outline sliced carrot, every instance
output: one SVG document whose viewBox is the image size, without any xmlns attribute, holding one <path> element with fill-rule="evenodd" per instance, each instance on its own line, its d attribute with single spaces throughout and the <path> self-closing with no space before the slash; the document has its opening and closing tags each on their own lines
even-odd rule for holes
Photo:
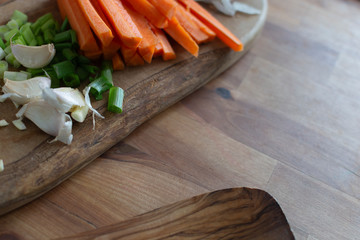
<svg viewBox="0 0 360 240">
<path fill-rule="evenodd" d="M 104 46 L 108 46 L 114 38 L 113 34 L 111 30 L 102 19 L 99 15 L 96 10 L 91 3 L 90 0 L 77 0 L 78 3 L 81 9 L 83 14 L 87 20 L 90 25 L 91 28 L 102 44 Z"/>
<path fill-rule="evenodd" d="M 175 10 L 177 3 L 175 0 L 149 0 L 149 2 L 159 10 L 163 15 L 167 17 L 167 19 L 171 19 L 174 15 L 175 14 Z"/>
<path fill-rule="evenodd" d="M 119 54 L 117 53 L 113 56 L 112 60 L 113 68 L 114 71 L 119 70 L 123 70 L 125 67 L 124 63 Z"/>
<path fill-rule="evenodd" d="M 139 54 L 143 57 L 146 62 L 151 63 L 157 42 L 157 38 L 156 36 L 151 29 L 148 20 L 142 15 L 134 11 L 131 7 L 124 4 L 124 6 L 138 28 L 140 32 L 143 37 L 143 39 L 140 44 L 139 43 L 138 50 Z"/>
<path fill-rule="evenodd" d="M 62 0 L 57 0 L 57 3 L 60 14 L 62 20 L 64 20 L 66 16 L 66 12 L 64 6 L 65 5 L 58 3 Z"/>
<path fill-rule="evenodd" d="M 94 51 L 85 51 L 83 52 L 86 57 L 92 60 L 96 60 L 100 58 L 102 56 L 102 52 L 101 50 L 98 50 Z"/>
<path fill-rule="evenodd" d="M 158 38 L 158 41 L 155 47 L 155 50 L 153 56 L 154 57 L 162 56 L 163 54 L 163 48 L 161 43 Z"/>
<path fill-rule="evenodd" d="M 158 38 L 158 42 L 161 44 L 162 52 L 161 54 L 164 61 L 169 60 L 177 58 L 176 57 L 175 51 L 174 51 L 165 34 L 162 30 L 156 28 L 152 28 L 152 29 Z"/>
<path fill-rule="evenodd" d="M 198 25 L 198 26 L 203 32 L 209 36 L 209 41 L 213 40 L 216 36 L 215 32 L 213 31 L 209 28 L 203 23 L 192 14 L 191 12 L 187 11 L 185 12 L 190 16 L 191 16 L 192 19 L 194 23 Z"/>
<path fill-rule="evenodd" d="M 159 28 L 162 28 L 166 27 L 168 23 L 166 17 L 162 15 L 160 11 L 149 2 L 146 0 L 126 0 L 136 11 L 143 15 L 154 25 Z"/>
<path fill-rule="evenodd" d="M 142 36 L 135 24 L 125 9 L 121 1 L 119 0 L 98 0 L 101 7 L 103 11 L 108 18 L 109 21 L 115 30 L 117 34 L 120 39 L 126 46 L 130 48 L 134 48 L 138 46 L 142 40 Z"/>
<path fill-rule="evenodd" d="M 77 2 L 72 0 L 57 0 L 60 9 L 63 9 L 66 15 L 73 30 L 77 31 L 76 32 L 80 47 L 81 50 L 86 51 L 98 51 L 99 49 L 98 45 L 91 30 L 89 25 L 80 8 Z"/>
<path fill-rule="evenodd" d="M 125 62 L 126 63 L 128 63 L 135 54 L 136 54 L 137 48 L 129 48 L 123 45 L 122 45 L 120 49 L 122 55 Z"/>
<path fill-rule="evenodd" d="M 137 66 L 144 65 L 145 62 L 144 61 L 142 57 L 136 52 L 134 56 L 127 62 L 126 63 L 127 66 Z"/>
<path fill-rule="evenodd" d="M 182 3 L 185 7 L 186 9 L 190 9 L 190 10 L 195 16 L 212 30 L 216 33 L 217 37 L 224 42 L 224 43 L 235 51 L 240 51 L 243 49 L 243 45 L 239 39 L 228 29 L 223 25 L 214 17 L 199 4 L 193 0 L 178 0 L 178 2 Z"/>
<path fill-rule="evenodd" d="M 117 52 L 121 47 L 121 45 L 115 40 L 114 40 L 107 46 L 102 46 L 102 50 L 104 59 L 106 60 L 110 60 L 114 57 L 113 56 L 117 54 Z"/>
<path fill-rule="evenodd" d="M 173 17 L 170 21 L 169 19 L 168 27 L 164 28 L 165 31 L 177 42 L 183 47 L 190 53 L 196 57 L 198 56 L 199 47 L 195 41 L 192 38 L 180 24 L 176 17 Z"/>
<path fill-rule="evenodd" d="M 201 30 L 199 26 L 192 20 L 191 16 L 188 15 L 188 13 L 184 8 L 184 7 L 178 4 L 176 8 L 176 10 L 175 15 L 181 25 L 191 36 L 198 44 L 203 43 L 209 41 L 209 36 Z"/>
<path fill-rule="evenodd" d="M 110 28 L 112 27 L 110 23 L 104 13 L 98 1 L 99 0 L 90 0 L 90 1 L 94 8 L 97 12 L 98 14 L 108 27 Z"/>
</svg>

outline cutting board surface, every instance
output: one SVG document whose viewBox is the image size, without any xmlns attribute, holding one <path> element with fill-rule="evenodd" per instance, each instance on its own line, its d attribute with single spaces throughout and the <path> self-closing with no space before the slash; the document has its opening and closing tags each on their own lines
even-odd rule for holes
<svg viewBox="0 0 360 240">
<path fill-rule="evenodd" d="M 122 222 L 75 235 L 64 239 L 74 239 L 78 240 L 93 239 L 225 239 L 244 239 L 290 240 L 295 239 L 291 231 L 285 216 L 275 199 L 267 193 L 261 190 L 245 188 L 233 188 L 216 191 L 204 194 L 163 207 Z"/>
<path fill-rule="evenodd" d="M 114 84 L 121 87 L 125 90 L 124 111 L 121 115 L 106 112 L 106 101 L 93 102 L 93 106 L 105 116 L 104 120 L 96 119 L 96 127 L 94 131 L 90 114 L 83 124 L 74 123 L 73 130 L 74 140 L 70 146 L 59 143 L 49 143 L 53 138 L 40 130 L 28 120 L 24 121 L 27 127 L 26 131 L 19 131 L 11 124 L 6 127 L 0 128 L 0 159 L 4 160 L 5 170 L 0 173 L 0 215 L 8 212 L 34 199 L 62 182 L 129 134 L 137 127 L 144 122 L 191 93 L 221 73 L 243 56 L 252 45 L 261 30 L 266 18 L 267 0 L 247 0 L 243 2 L 262 10 L 262 15 L 248 16 L 239 13 L 234 17 L 228 17 L 209 10 L 244 43 L 244 52 L 234 52 L 218 40 L 200 46 L 200 50 L 198 59 L 192 56 L 175 43 L 174 46 L 177 56 L 175 60 L 165 62 L 160 59 L 156 59 L 150 64 L 139 67 L 128 68 L 114 73 Z M 6 23 L 15 9 L 26 12 L 31 20 L 51 11 L 57 18 L 59 15 L 55 1 L 45 0 L 32 1 L 26 0 L 10 0 L 8 1 L 0 1 L 0 23 Z M 0 104 L 0 119 L 5 119 L 9 122 L 15 119 L 15 114 L 17 110 L 10 101 Z"/>
</svg>

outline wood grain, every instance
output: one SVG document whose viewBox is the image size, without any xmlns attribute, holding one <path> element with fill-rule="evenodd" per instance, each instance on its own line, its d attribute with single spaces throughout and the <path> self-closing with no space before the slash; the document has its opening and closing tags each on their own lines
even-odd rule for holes
<svg viewBox="0 0 360 240">
<path fill-rule="evenodd" d="M 125 137 L 141 124 L 194 91 L 222 72 L 234 63 L 249 50 L 261 30 L 266 17 L 267 9 L 267 4 L 265 0 L 258 0 L 254 4 L 264 12 L 260 15 L 255 17 L 246 18 L 242 16 L 235 18 L 223 18 L 224 22 L 236 35 L 240 36 L 245 48 L 243 52 L 235 53 L 218 41 L 203 46 L 198 58 L 194 58 L 177 46 L 177 59 L 172 61 L 164 62 L 158 59 L 149 65 L 142 67 L 140 72 L 137 68 L 129 68 L 124 71 L 114 74 L 114 84 L 122 87 L 125 91 L 124 114 L 115 115 L 106 111 L 106 100 L 97 102 L 93 105 L 105 116 L 105 120 L 98 120 L 95 131 L 88 131 L 93 128 L 90 115 L 84 123 L 75 125 L 73 129 L 74 140 L 70 146 L 66 146 L 61 143 L 49 144 L 50 137 L 43 133 L 27 120 L 28 130 L 24 132 L 19 132 L 12 126 L 8 128 L 1 129 L 0 145 L 1 158 L 5 160 L 5 171 L 0 174 L 0 215 L 8 212 L 36 198 L 65 180 Z M 5 113 L 3 117 L 9 121 L 14 116 L 14 106 L 9 102 L 0 106 L 0 112 Z M 12 7 L 17 6 L 22 10 L 26 12 L 32 11 L 36 6 L 18 6 L 23 1 L 19 0 L 5 6 L 2 10 L 12 11 Z M 56 8 L 55 1 L 42 1 L 47 7 L 43 10 L 55 12 Z"/>
<path fill-rule="evenodd" d="M 241 188 L 236 189 L 227 189 L 204 194 L 163 207 L 117 224 L 115 224 L 61 239 L 75 239 L 80 240 L 101 238 L 106 239 L 235 239 L 291 239 L 295 239 L 288 225 L 285 217 L 279 206 L 273 198 L 265 192 L 257 189 Z"/>
<path fill-rule="evenodd" d="M 360 178 L 359 104 L 360 100 L 360 28 L 360 2 L 356 0 L 287 0 L 270 0 L 268 18 L 261 35 L 252 49 L 234 65 L 192 94 L 143 124 L 125 138 L 70 178 L 39 198 L 26 205 L 0 217 L 0 232 L 12 233 L 7 236 L 30 239 L 50 239 L 74 235 L 131 219 L 139 215 L 200 194 L 228 188 L 247 187 L 265 190 L 277 200 L 287 218 L 295 238 L 302 240 L 359 240 Z"/>
</svg>

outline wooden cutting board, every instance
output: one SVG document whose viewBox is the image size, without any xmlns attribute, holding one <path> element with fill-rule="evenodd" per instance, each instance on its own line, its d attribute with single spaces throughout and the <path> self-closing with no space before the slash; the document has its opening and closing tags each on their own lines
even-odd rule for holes
<svg viewBox="0 0 360 240">
<path fill-rule="evenodd" d="M 160 208 L 125 221 L 86 232 L 62 239 L 74 240 L 99 239 L 225 239 L 244 239 L 290 240 L 295 239 L 291 231 L 285 216 L 277 202 L 267 193 L 261 190 L 245 188 L 233 188 L 207 193 Z"/>
<path fill-rule="evenodd" d="M 247 52 L 260 32 L 265 22 L 267 10 L 267 0 L 246 0 L 242 1 L 261 10 L 262 14 L 254 16 L 238 14 L 234 17 L 225 16 L 209 9 L 219 20 L 244 42 L 244 52 L 234 52 L 218 40 L 201 46 L 198 59 L 192 56 L 175 43 L 174 46 L 177 56 L 175 60 L 165 62 L 160 59 L 156 59 L 150 64 L 144 66 L 131 68 L 113 73 L 114 84 L 121 87 L 125 90 L 124 111 L 121 115 L 106 112 L 106 100 L 93 103 L 94 107 L 105 116 L 105 120 L 97 119 L 94 131 L 90 115 L 82 124 L 74 123 L 73 130 L 74 140 L 70 146 L 59 143 L 48 143 L 54 138 L 39 130 L 34 124 L 27 120 L 24 121 L 27 127 L 26 131 L 19 131 L 11 124 L 6 127 L 0 128 L 0 159 L 4 160 L 5 170 L 0 173 L 0 215 L 8 212 L 36 198 L 59 184 L 124 138 L 140 125 L 157 114 L 196 90 L 228 68 Z M 28 14 L 31 20 L 47 12 L 51 12 L 58 17 L 56 1 L 44 0 L 31 1 L 27 0 L 0 0 L 0 23 L 6 23 L 15 8 Z M 15 119 L 15 114 L 17 110 L 11 102 L 0 103 L 0 119 L 5 119 L 9 122 Z"/>
</svg>

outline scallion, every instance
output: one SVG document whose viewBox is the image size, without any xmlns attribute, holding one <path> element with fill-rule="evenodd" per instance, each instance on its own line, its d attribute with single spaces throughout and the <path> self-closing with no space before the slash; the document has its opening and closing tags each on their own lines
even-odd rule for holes
<svg viewBox="0 0 360 240">
<path fill-rule="evenodd" d="M 10 31 L 9 27 L 5 25 L 1 25 L 0 28 L 0 38 L 3 38 L 5 33 L 9 31 Z"/>
<path fill-rule="evenodd" d="M 108 104 L 108 108 L 107 106 L 108 111 L 116 113 L 122 113 L 123 103 L 124 96 L 124 92 L 122 88 L 113 86 L 113 87 L 110 88 L 109 93 Z"/>
<path fill-rule="evenodd" d="M 14 28 L 16 29 L 11 29 L 11 30 L 5 33 L 4 34 L 4 38 L 8 43 L 12 37 L 17 33 L 18 33 L 18 29 Z"/>
<path fill-rule="evenodd" d="M 5 58 L 6 61 L 10 64 L 16 68 L 19 68 L 21 65 L 16 59 L 14 55 L 12 54 L 14 53 L 9 53 Z"/>
<path fill-rule="evenodd" d="M 68 48 L 66 48 L 62 50 L 62 53 L 64 57 L 68 60 L 72 60 L 77 57 L 77 53 L 75 53 L 72 49 Z"/>
<path fill-rule="evenodd" d="M 19 26 L 20 26 L 27 22 L 28 18 L 29 17 L 25 14 L 17 10 L 14 10 L 14 11 L 11 18 L 12 20 L 16 20 L 19 24 Z"/>
<path fill-rule="evenodd" d="M 65 77 L 67 75 L 75 73 L 75 66 L 71 61 L 67 60 L 67 61 L 60 62 L 55 64 L 52 66 L 58 78 L 61 79 Z"/>
<path fill-rule="evenodd" d="M 9 22 L 6 24 L 9 28 L 10 29 L 19 29 L 19 25 L 17 21 L 13 19 L 9 20 L 11 21 L 7 21 Z"/>
<path fill-rule="evenodd" d="M 0 63 L 0 79 L 3 79 L 4 75 L 4 72 L 8 70 L 8 63 L 5 61 L 1 60 Z"/>
<path fill-rule="evenodd" d="M 96 79 L 88 86 L 91 86 L 90 93 L 98 100 L 99 97 L 102 97 L 102 94 L 108 90 L 113 86 L 112 83 L 111 83 L 105 79 L 101 77 L 100 77 Z"/>
<path fill-rule="evenodd" d="M 54 43 L 71 42 L 71 31 L 73 30 L 70 30 L 62 32 L 56 34 L 54 37 Z"/>
<path fill-rule="evenodd" d="M 17 81 L 21 81 L 29 79 L 27 78 L 27 74 L 21 73 L 21 72 L 5 71 L 4 74 L 4 80 L 5 78 L 7 79 Z"/>
<path fill-rule="evenodd" d="M 68 87 L 76 88 L 77 87 L 80 85 L 80 80 L 78 75 L 74 73 L 66 75 L 63 79 L 64 84 Z"/>
<path fill-rule="evenodd" d="M 69 29 L 70 25 L 69 24 L 68 18 L 66 16 L 61 26 L 60 31 L 63 32 Z"/>
<path fill-rule="evenodd" d="M 5 56 L 6 58 L 6 54 L 5 52 L 1 47 L 0 49 L 0 60 L 2 60 Z"/>
</svg>

